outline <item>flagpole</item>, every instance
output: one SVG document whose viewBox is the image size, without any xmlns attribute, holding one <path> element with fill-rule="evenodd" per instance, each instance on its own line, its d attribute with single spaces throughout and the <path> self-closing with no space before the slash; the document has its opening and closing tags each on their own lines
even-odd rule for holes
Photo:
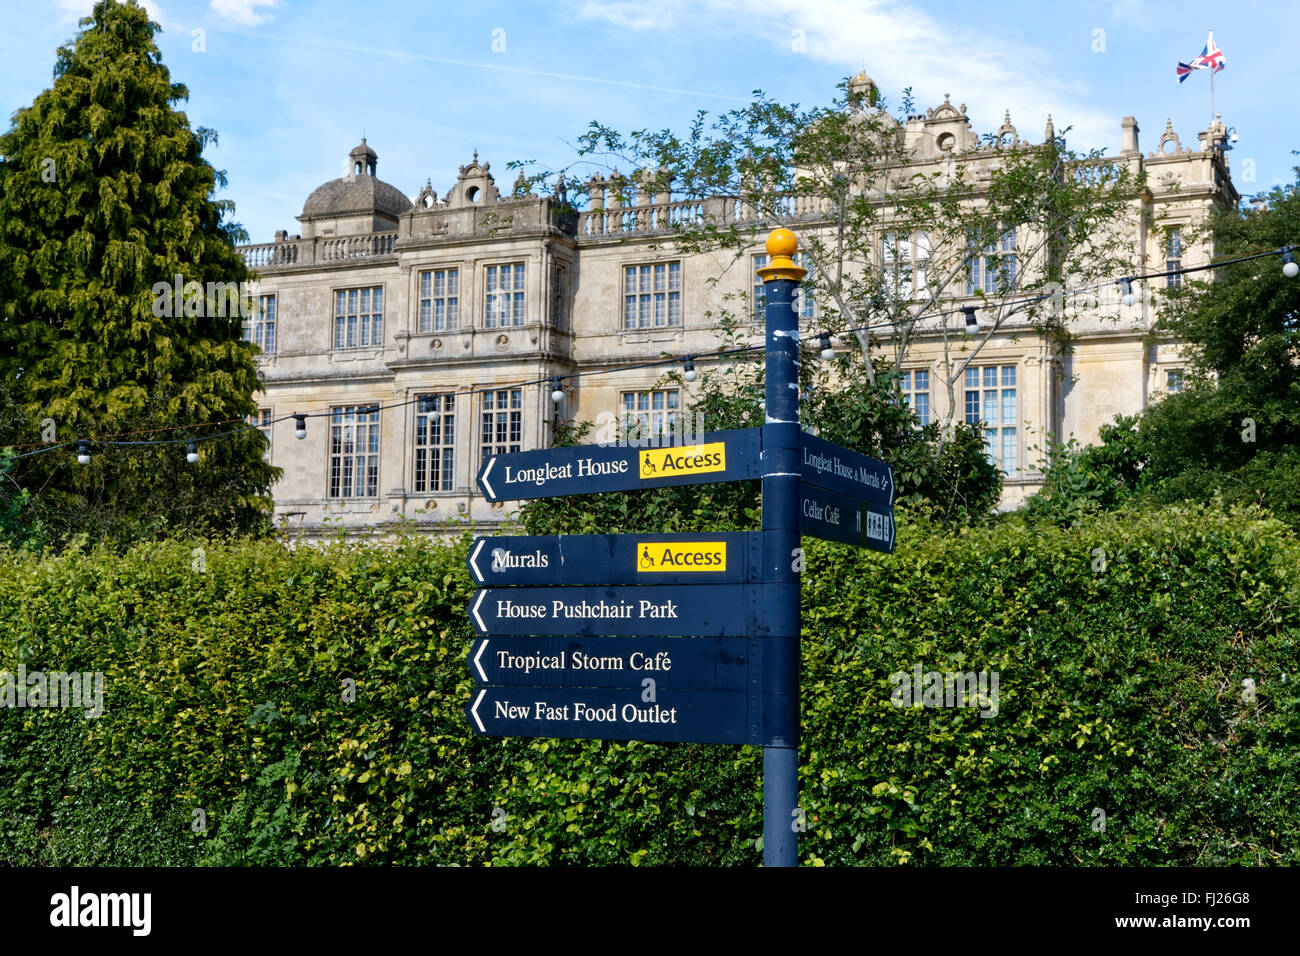
<svg viewBox="0 0 1300 956">
<path fill-rule="evenodd" d="M 1216 70 L 1213 62 L 1210 66 L 1210 81 L 1211 103 L 1211 115 L 1209 127 L 1212 127 L 1215 120 L 1215 105 L 1214 82 L 1214 77 Z M 1207 44 L 1207 53 L 1209 45 L 1213 45 L 1213 31 L 1211 27 L 1209 30 L 1209 44 Z"/>
</svg>

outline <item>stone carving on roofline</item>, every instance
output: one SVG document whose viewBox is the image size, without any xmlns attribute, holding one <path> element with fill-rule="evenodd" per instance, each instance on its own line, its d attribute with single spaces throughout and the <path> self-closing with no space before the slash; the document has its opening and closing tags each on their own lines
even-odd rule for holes
<svg viewBox="0 0 1300 956">
<path fill-rule="evenodd" d="M 1015 127 L 1011 122 L 1009 110 L 1004 111 L 1004 122 L 999 128 L 996 133 L 996 143 L 1000 146 L 1008 146 L 1015 147 L 1019 145 L 1019 140 L 1018 133 Z"/>
<path fill-rule="evenodd" d="M 936 107 L 929 108 L 923 113 L 908 117 L 906 130 L 900 129 L 908 148 L 914 152 L 918 158 L 939 158 L 980 149 L 980 140 L 971 128 L 965 102 L 958 108 L 951 103 L 951 95 L 946 93 L 943 103 Z"/>
<path fill-rule="evenodd" d="M 514 184 L 512 194 L 512 198 L 517 199 L 534 199 L 538 198 L 537 194 L 532 192 L 527 178 L 521 168 L 519 174 Z"/>
<path fill-rule="evenodd" d="M 622 209 L 626 204 L 627 194 L 629 190 L 629 180 L 615 166 L 612 170 L 606 184 L 606 204 L 609 209 Z"/>
<path fill-rule="evenodd" d="M 1165 130 L 1161 137 L 1158 149 L 1149 154 L 1150 158 L 1157 158 L 1163 155 L 1173 155 L 1179 153 L 1189 153 L 1190 150 L 1182 147 L 1178 136 L 1173 129 L 1171 119 L 1167 119 Z M 1173 143 L 1173 148 L 1167 151 L 1165 146 L 1169 143 Z"/>
<path fill-rule="evenodd" d="M 431 179 L 426 179 L 426 184 L 417 196 L 415 204 L 417 208 L 429 209 L 434 207 L 438 203 L 436 191 L 431 187 Z"/>
<path fill-rule="evenodd" d="M 960 111 L 950 103 L 950 94 L 945 92 L 945 99 L 943 104 L 938 107 L 927 110 L 927 118 L 931 120 L 936 120 L 961 118 L 965 116 L 965 104 L 963 103 Z"/>
<path fill-rule="evenodd" d="M 471 163 L 460 167 L 458 181 L 448 192 L 445 202 L 449 209 L 500 202 L 500 196 L 490 171 L 490 163 L 480 163 L 475 149 Z"/>
</svg>

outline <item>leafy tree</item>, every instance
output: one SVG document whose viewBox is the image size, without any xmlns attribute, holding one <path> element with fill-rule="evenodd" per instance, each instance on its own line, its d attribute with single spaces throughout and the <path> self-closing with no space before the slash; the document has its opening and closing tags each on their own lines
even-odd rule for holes
<svg viewBox="0 0 1300 956">
<path fill-rule="evenodd" d="M 1209 279 L 1190 281 L 1171 291 L 1158 328 L 1167 337 L 1188 343 L 1189 369 L 1187 389 L 1166 399 L 1145 416 L 1140 430 L 1149 443 L 1150 462 L 1144 470 L 1150 480 L 1170 477 L 1193 465 L 1232 472 L 1262 453 L 1289 450 L 1300 444 L 1300 280 L 1285 276 L 1277 258 L 1270 256 L 1217 268 Z M 1300 168 L 1295 183 L 1271 190 L 1262 209 L 1219 211 L 1206 225 L 1219 258 L 1232 258 L 1286 246 L 1300 238 Z"/>
<path fill-rule="evenodd" d="M 828 105 L 808 108 L 775 102 L 758 91 L 750 104 L 715 117 L 699 111 L 686 132 L 641 130 L 625 133 L 597 121 L 577 141 L 584 162 L 618 163 L 632 171 L 565 187 L 576 203 L 600 190 L 608 205 L 623 207 L 615 217 L 646 215 L 631 207 L 639 194 L 697 202 L 693 210 L 674 217 L 670 244 L 685 252 L 716 251 L 741 263 L 775 225 L 795 229 L 811 276 L 805 281 L 819 304 L 821 329 L 849 331 L 867 381 L 875 384 L 878 357 L 899 372 L 921 342 L 940 348 L 949 420 L 954 416 L 962 374 L 993 336 L 1015 330 L 1047 336 L 1065 349 L 1070 342 L 1069 321 L 1078 302 L 1060 293 L 1084 279 L 1131 272 L 1133 251 L 1119 226 L 1141 181 L 1128 165 L 1070 151 L 1049 126 L 1043 145 L 1029 145 L 1007 135 L 988 135 L 964 150 L 958 145 L 941 161 L 919 161 L 908 133 L 909 91 L 897 116 L 890 116 L 871 83 L 861 78 L 840 84 L 841 95 Z M 967 289 L 982 305 L 981 332 L 969 336 L 953 301 L 970 302 Z M 529 178 L 534 185 L 548 182 L 553 174 L 542 170 Z M 1004 240 L 1014 230 L 1014 249 Z"/>
<path fill-rule="evenodd" d="M 173 104 L 189 95 L 184 85 L 172 83 L 153 38 L 159 28 L 136 3 L 97 2 L 73 43 L 59 48 L 52 86 L 12 117 L 12 126 L 0 138 L 0 375 L 13 407 L 0 421 L 0 443 L 33 447 L 55 440 L 127 438 L 144 442 L 181 439 L 230 430 L 256 409 L 251 395 L 259 386 L 252 347 L 242 342 L 240 315 L 248 305 L 240 284 L 251 278 L 233 244 L 247 238 L 240 226 L 225 220 L 234 204 L 212 198 L 226 178 L 203 159 L 202 150 L 217 134 L 201 127 L 195 130 Z M 276 472 L 263 462 L 261 435 L 250 429 L 200 446 L 200 463 L 187 465 L 184 443 L 92 448 L 92 463 L 78 467 L 68 447 L 14 461 L 13 482 L 33 495 L 33 507 L 57 538 L 76 532 L 122 539 L 144 536 L 178 525 L 213 531 L 264 528 L 270 508 L 268 489 Z M 158 294 L 178 277 L 184 283 L 182 299 Z"/>
<path fill-rule="evenodd" d="M 919 158 L 909 129 L 910 91 L 896 116 L 889 114 L 873 85 L 861 77 L 840 84 L 840 94 L 828 105 L 781 104 L 757 91 L 750 104 L 714 117 L 701 110 L 684 132 L 643 130 L 626 133 L 597 121 L 577 140 L 578 162 L 603 166 L 611 174 L 576 183 L 569 168 L 561 191 L 554 171 L 532 169 L 528 186 L 551 186 L 576 209 L 585 202 L 598 229 L 635 235 L 652 214 L 672 225 L 663 242 L 684 253 L 714 253 L 726 268 L 748 269 L 748 258 L 775 225 L 795 230 L 808 273 L 803 289 L 818 302 L 817 330 L 840 332 L 849 349 L 831 365 L 804 362 L 804 422 L 834 440 L 891 462 L 899 479 L 900 499 L 951 520 L 988 514 L 1000 495 L 1001 477 L 985 458 L 980 430 L 959 421 L 958 390 L 966 369 L 995 335 L 1040 335 L 1066 351 L 1075 308 L 1086 304 L 1061 293 L 1086 278 L 1132 272 L 1133 251 L 1120 226 L 1142 181 L 1129 165 L 1071 151 L 1050 126 L 1041 145 L 995 134 L 958 143 L 939 160 Z M 939 357 L 939 385 L 947 393 L 945 419 L 923 428 L 903 400 L 897 381 L 920 350 Z M 761 378 L 717 390 L 718 382 L 700 389 L 710 426 L 760 424 Z M 725 296 L 712 318 L 723 331 L 742 328 L 750 307 L 748 282 L 737 306 Z M 636 520 L 666 508 L 677 493 L 657 491 L 625 512 Z M 981 306 L 980 332 L 969 335 L 955 305 L 975 301 Z M 689 204 L 669 213 L 644 209 L 669 197 Z M 555 517 L 559 504 L 538 504 L 527 515 Z M 569 517 L 591 525 L 596 513 L 577 506 Z M 729 492 L 709 490 L 710 501 Z"/>
<path fill-rule="evenodd" d="M 1135 491 L 1160 501 L 1205 500 L 1217 494 L 1231 502 L 1261 502 L 1293 523 L 1300 523 L 1300 501 L 1294 491 L 1300 481 L 1300 280 L 1285 275 L 1275 255 L 1215 268 L 1208 279 L 1190 279 L 1167 293 L 1157 328 L 1158 336 L 1184 343 L 1188 362 L 1184 390 L 1166 397 L 1135 418 L 1117 420 L 1116 425 L 1102 430 L 1100 445 L 1058 457 L 1036 509 L 1059 513 L 1057 504 L 1068 512 L 1081 499 L 1093 497 L 1102 508 Z M 1261 209 L 1218 211 L 1207 224 L 1208 239 L 1218 258 L 1229 259 L 1274 250 L 1300 239 L 1300 171 L 1295 183 L 1273 189 Z M 1048 503 L 1055 489 L 1057 505 Z"/>
<path fill-rule="evenodd" d="M 1100 443 L 1095 446 L 1080 446 L 1073 437 L 1066 443 L 1050 442 L 1048 451 L 1049 466 L 1044 469 L 1042 489 L 1025 502 L 1025 511 L 1029 516 L 1068 525 L 1091 513 L 1112 510 L 1130 495 L 1140 478 L 1145 458 L 1136 428 L 1137 416 L 1117 416 L 1114 423 L 1100 427 Z"/>
<path fill-rule="evenodd" d="M 30 492 L 17 486 L 12 480 L 13 463 L 0 449 L 0 543 L 22 546 L 35 546 L 44 542 L 43 528 L 33 512 Z"/>
</svg>

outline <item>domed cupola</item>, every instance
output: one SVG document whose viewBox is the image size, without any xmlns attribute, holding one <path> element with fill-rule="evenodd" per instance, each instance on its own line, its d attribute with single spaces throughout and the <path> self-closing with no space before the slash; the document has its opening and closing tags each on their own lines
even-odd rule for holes
<svg viewBox="0 0 1300 956">
<path fill-rule="evenodd" d="M 298 220 L 303 223 L 303 237 L 358 234 L 362 233 L 396 231 L 398 217 L 412 208 L 412 201 L 397 188 L 377 178 L 377 154 L 363 139 L 348 155 L 348 175 L 325 183 L 313 191 L 307 199 Z"/>
<path fill-rule="evenodd" d="M 860 73 L 848 81 L 848 92 L 850 104 L 860 109 L 874 108 L 878 105 L 879 97 L 878 85 L 870 78 L 864 68 Z"/>
</svg>

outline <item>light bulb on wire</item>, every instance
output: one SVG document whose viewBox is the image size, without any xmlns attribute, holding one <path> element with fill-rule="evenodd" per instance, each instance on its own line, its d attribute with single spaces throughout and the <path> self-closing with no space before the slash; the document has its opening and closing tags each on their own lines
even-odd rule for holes
<svg viewBox="0 0 1300 956">
<path fill-rule="evenodd" d="M 295 421 L 295 437 L 300 440 L 304 440 L 307 434 L 306 427 L 306 415 L 296 413 L 292 415 Z"/>
<path fill-rule="evenodd" d="M 76 460 L 79 465 L 88 465 L 90 461 L 89 444 L 87 440 L 79 440 L 77 443 L 77 456 Z"/>
<path fill-rule="evenodd" d="M 1133 306 L 1137 302 L 1137 297 L 1132 288 L 1132 280 L 1126 277 L 1117 281 L 1121 288 L 1122 300 L 1123 305 L 1128 306 Z"/>
<path fill-rule="evenodd" d="M 560 376 L 551 376 L 551 398 L 554 404 L 558 404 L 563 401 L 564 395 Z"/>
<path fill-rule="evenodd" d="M 1295 278 L 1300 272 L 1300 266 L 1295 261 L 1291 246 L 1283 246 L 1281 252 L 1283 274 L 1288 278 Z"/>
<path fill-rule="evenodd" d="M 824 360 L 832 360 L 835 356 L 830 333 L 820 333 L 820 337 L 821 358 Z"/>
<path fill-rule="evenodd" d="M 199 456 L 197 450 L 197 445 L 196 440 L 192 439 L 187 441 L 187 448 L 186 459 L 187 463 L 192 464 L 197 463 Z"/>
<path fill-rule="evenodd" d="M 967 334 L 974 335 L 980 331 L 980 325 L 977 310 L 975 306 L 965 306 L 961 308 L 965 318 L 965 327 Z"/>
</svg>

